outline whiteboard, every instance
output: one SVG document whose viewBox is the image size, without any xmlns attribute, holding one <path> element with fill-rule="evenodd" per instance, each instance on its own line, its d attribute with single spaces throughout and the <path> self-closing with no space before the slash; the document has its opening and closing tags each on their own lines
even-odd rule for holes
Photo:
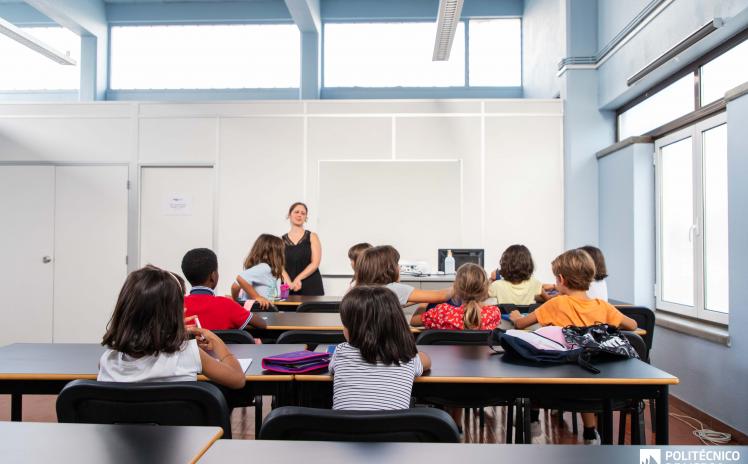
<svg viewBox="0 0 748 464">
<path fill-rule="evenodd" d="M 391 245 L 398 249 L 403 260 L 427 261 L 435 273 L 438 248 L 461 247 L 462 164 L 460 160 L 425 160 L 413 161 L 391 160 L 374 160 L 370 161 L 318 161 L 319 214 L 317 228 L 323 250 L 321 268 L 322 274 L 352 274 L 347 254 L 348 248 L 358 242 L 368 242 L 374 245 Z"/>
</svg>

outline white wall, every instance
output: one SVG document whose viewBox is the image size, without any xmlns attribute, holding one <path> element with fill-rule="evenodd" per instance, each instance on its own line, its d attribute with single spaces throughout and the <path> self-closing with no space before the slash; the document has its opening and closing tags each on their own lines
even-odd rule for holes
<svg viewBox="0 0 748 464">
<path fill-rule="evenodd" d="M 461 217 L 435 217 L 420 230 L 403 230 L 402 256 L 408 257 L 408 240 L 415 244 L 421 234 L 439 234 L 440 228 L 458 229 L 461 243 L 447 245 L 486 249 L 486 268 L 496 267 L 501 250 L 515 242 L 525 243 L 533 252 L 540 279 L 550 280 L 549 263 L 563 248 L 563 216 L 562 103 L 557 100 L 388 100 L 340 101 L 279 101 L 212 103 L 166 103 L 18 104 L 0 105 L 0 162 L 35 163 L 128 162 L 133 183 L 128 248 L 131 269 L 138 267 L 139 205 L 139 166 L 214 166 L 216 180 L 213 245 L 218 254 L 221 274 L 220 291 L 225 292 L 254 239 L 262 232 L 281 234 L 287 232 L 286 210 L 293 201 L 306 201 L 310 208 L 309 229 L 316 230 L 319 217 L 319 163 L 324 160 L 459 160 L 462 167 Z M 325 270 L 325 239 L 323 235 L 323 274 Z M 351 236 L 351 244 L 368 238 Z M 410 187 L 385 185 L 388 189 Z"/>
</svg>

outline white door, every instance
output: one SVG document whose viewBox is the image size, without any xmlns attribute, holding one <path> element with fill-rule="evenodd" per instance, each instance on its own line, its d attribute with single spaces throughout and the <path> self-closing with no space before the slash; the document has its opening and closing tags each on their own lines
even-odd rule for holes
<svg viewBox="0 0 748 464">
<path fill-rule="evenodd" d="M 100 342 L 112 313 L 117 296 L 126 276 L 128 194 L 127 190 L 128 166 L 65 166 L 56 168 L 55 244 L 54 305 L 54 342 Z"/>
<path fill-rule="evenodd" d="M 0 346 L 17 342 L 52 342 L 52 332 L 54 252 L 53 229 L 54 207 L 54 166 L 0 166 L 0 236 L 0 292 L 3 296 L 3 330 L 0 330 Z"/>
<path fill-rule="evenodd" d="M 201 247 L 213 248 L 213 215 L 214 171 L 209 167 L 143 167 L 141 171 L 141 205 L 140 266 L 151 264 L 181 274 L 181 261 L 183 256 L 189 249 Z"/>
</svg>

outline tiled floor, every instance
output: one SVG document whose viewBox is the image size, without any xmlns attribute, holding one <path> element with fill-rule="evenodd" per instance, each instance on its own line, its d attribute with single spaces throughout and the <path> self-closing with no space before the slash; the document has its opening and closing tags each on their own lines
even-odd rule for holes
<svg viewBox="0 0 748 464">
<path fill-rule="evenodd" d="M 563 424 L 559 423 L 558 414 L 542 410 L 539 423 L 533 425 L 532 442 L 540 444 L 552 443 L 565 444 L 581 443 L 581 431 L 576 435 L 572 433 L 571 413 L 565 413 Z M 470 414 L 464 425 L 465 435 L 464 442 L 479 443 L 504 443 L 505 408 L 486 408 L 486 421 L 484 429 L 480 429 L 477 414 Z M 55 404 L 56 396 L 24 396 L 23 421 L 52 422 L 56 421 Z M 254 408 L 235 409 L 232 415 L 232 431 L 235 438 L 253 439 L 255 435 L 254 424 Z M 674 445 L 700 445 L 701 441 L 692 434 L 692 429 L 671 416 L 670 421 L 670 443 Z M 8 421 L 10 417 L 10 396 L 0 394 L 0 420 Z M 654 438 L 647 420 L 647 443 L 654 444 Z M 616 415 L 614 419 L 614 440 L 618 439 L 618 420 Z M 266 414 L 271 408 L 267 397 L 263 408 Z M 671 413 L 684 414 L 683 412 L 671 406 Z M 733 444 L 744 444 L 733 440 Z M 629 442 L 628 433 L 625 440 Z M 581 428 L 581 418 L 579 422 Z"/>
</svg>

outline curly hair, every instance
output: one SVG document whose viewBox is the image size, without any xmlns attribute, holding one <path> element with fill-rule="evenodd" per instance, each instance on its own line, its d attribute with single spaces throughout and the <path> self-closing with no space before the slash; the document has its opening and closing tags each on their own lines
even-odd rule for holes
<svg viewBox="0 0 748 464">
<path fill-rule="evenodd" d="M 500 259 L 500 268 L 499 272 L 502 278 L 513 284 L 518 284 L 529 279 L 532 275 L 534 271 L 534 265 L 530 250 L 525 246 L 520 244 L 516 244 L 508 247 L 503 253 Z"/>
</svg>

